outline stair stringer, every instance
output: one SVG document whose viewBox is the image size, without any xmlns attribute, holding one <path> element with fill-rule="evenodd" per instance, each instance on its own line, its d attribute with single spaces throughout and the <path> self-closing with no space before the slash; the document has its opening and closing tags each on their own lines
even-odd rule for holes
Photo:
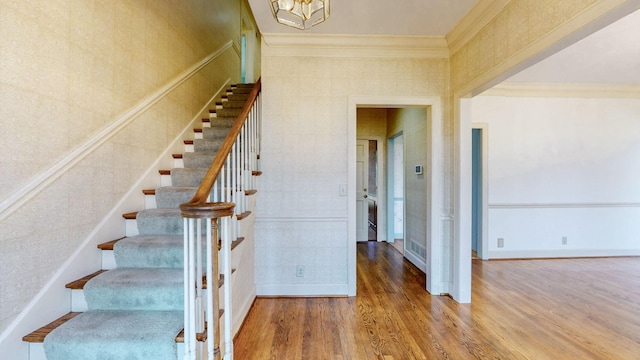
<svg viewBox="0 0 640 360">
<path fill-rule="evenodd" d="M 236 335 L 257 296 L 255 281 L 255 238 L 254 234 L 255 216 L 255 209 L 256 195 L 248 196 L 248 211 L 251 211 L 251 215 L 241 220 L 242 235 L 245 237 L 244 241 L 231 251 L 231 267 L 237 271 L 233 274 L 232 289 L 233 318 L 232 331 L 232 337 Z"/>
</svg>

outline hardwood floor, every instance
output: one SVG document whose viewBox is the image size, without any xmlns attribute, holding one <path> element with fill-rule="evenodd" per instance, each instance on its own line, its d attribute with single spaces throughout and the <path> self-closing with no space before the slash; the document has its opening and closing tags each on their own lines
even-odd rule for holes
<svg viewBox="0 0 640 360">
<path fill-rule="evenodd" d="M 432 296 L 425 291 L 425 277 L 387 243 L 370 242 L 358 244 L 357 298 L 258 298 L 235 340 L 235 359 L 537 359 L 640 359 L 640 258 L 563 259 L 559 260 L 473 261 L 473 304 L 459 304 L 446 296 Z"/>
</svg>

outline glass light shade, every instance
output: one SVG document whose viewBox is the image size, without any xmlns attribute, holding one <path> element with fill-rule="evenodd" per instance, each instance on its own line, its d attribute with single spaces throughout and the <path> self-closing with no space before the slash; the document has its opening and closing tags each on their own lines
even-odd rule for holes
<svg viewBox="0 0 640 360">
<path fill-rule="evenodd" d="M 304 30 L 323 22 L 330 16 L 330 0 L 269 0 L 274 18 L 280 23 L 292 27 L 299 29 Z"/>
</svg>

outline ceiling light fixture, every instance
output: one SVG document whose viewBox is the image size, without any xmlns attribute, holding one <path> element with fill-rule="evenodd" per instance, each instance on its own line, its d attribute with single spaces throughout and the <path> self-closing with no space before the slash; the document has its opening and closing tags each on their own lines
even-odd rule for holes
<svg viewBox="0 0 640 360">
<path fill-rule="evenodd" d="M 325 21 L 330 16 L 330 0 L 269 0 L 274 18 L 280 23 L 292 27 L 302 30 L 305 30 Z"/>
</svg>

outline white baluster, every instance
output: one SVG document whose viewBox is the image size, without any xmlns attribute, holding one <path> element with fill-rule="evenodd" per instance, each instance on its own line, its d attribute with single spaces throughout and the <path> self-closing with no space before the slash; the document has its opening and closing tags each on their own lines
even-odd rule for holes
<svg viewBox="0 0 640 360">
<path fill-rule="evenodd" d="M 233 359 L 233 349 L 232 328 L 233 324 L 232 297 L 232 279 L 231 256 L 231 240 L 229 222 L 229 218 L 225 217 L 222 221 L 223 229 L 223 253 L 225 268 L 224 267 L 225 280 L 224 303 L 224 326 L 225 348 L 225 354 L 224 359 L 230 360 Z"/>
</svg>

